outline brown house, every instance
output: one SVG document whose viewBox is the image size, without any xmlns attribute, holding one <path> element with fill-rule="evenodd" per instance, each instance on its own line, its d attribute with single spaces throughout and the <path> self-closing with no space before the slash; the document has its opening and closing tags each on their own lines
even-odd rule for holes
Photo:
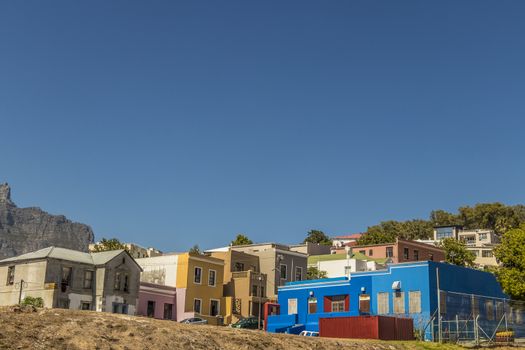
<svg viewBox="0 0 525 350">
<path fill-rule="evenodd" d="M 397 239 L 395 243 L 369 245 L 355 246 L 352 249 L 354 253 L 358 252 L 371 258 L 390 258 L 392 263 L 400 263 L 414 261 L 445 261 L 445 254 L 444 250 L 435 246 L 410 240 Z"/>
<path fill-rule="evenodd" d="M 238 251 L 232 250 L 230 247 L 207 252 L 210 256 L 224 261 L 224 296 L 227 304 L 226 307 L 225 323 L 232 323 L 241 318 L 252 316 L 258 316 L 263 304 L 267 301 L 265 287 L 267 282 L 266 274 L 260 273 L 259 257 L 257 256 Z"/>
</svg>

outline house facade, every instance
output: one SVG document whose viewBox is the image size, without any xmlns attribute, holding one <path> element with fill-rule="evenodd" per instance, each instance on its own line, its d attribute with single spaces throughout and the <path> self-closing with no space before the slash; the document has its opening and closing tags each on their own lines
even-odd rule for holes
<svg viewBox="0 0 525 350">
<path fill-rule="evenodd" d="M 211 324 L 218 324 L 220 318 L 224 318 L 225 308 L 223 295 L 224 261 L 206 255 L 190 253 L 181 253 L 179 254 L 169 254 L 155 257 L 138 259 L 136 261 L 142 268 L 141 282 L 173 287 L 176 288 L 176 301 L 175 312 L 177 321 L 197 316 L 206 319 Z"/>
<path fill-rule="evenodd" d="M 125 250 L 119 250 L 94 253 L 87 253 L 56 247 L 49 247 L 37 251 L 6 259 L 0 261 L 0 279 L 6 282 L 0 285 L 0 305 L 11 305 L 16 304 L 27 296 L 43 298 L 44 307 L 89 310 L 128 314 L 132 315 L 136 314 L 139 289 L 140 268 L 132 257 Z"/>
<path fill-rule="evenodd" d="M 138 308 L 137 315 L 155 318 L 158 319 L 173 320 L 177 320 L 176 305 L 176 288 L 174 287 L 167 286 L 144 282 L 140 283 Z"/>
<path fill-rule="evenodd" d="M 445 238 L 452 238 L 464 242 L 467 249 L 473 253 L 476 257 L 474 263 L 480 267 L 487 266 L 498 266 L 499 264 L 493 253 L 494 248 L 500 243 L 499 237 L 494 230 L 486 229 L 469 229 L 465 230 L 460 226 L 439 226 L 434 228 L 434 240 L 435 244 Z"/>
<path fill-rule="evenodd" d="M 276 300 L 278 287 L 283 285 L 287 282 L 306 280 L 307 266 L 307 255 L 303 253 L 292 251 L 288 246 L 274 243 L 264 243 L 262 244 L 253 244 L 249 245 L 233 246 L 232 250 L 244 252 L 259 257 L 260 267 L 260 272 L 267 275 L 266 291 L 267 297 L 271 300 Z"/>
<path fill-rule="evenodd" d="M 507 298 L 493 274 L 449 264 L 426 261 L 390 265 L 384 270 L 351 274 L 351 278 L 346 277 L 287 283 L 279 289 L 280 314 L 267 317 L 267 331 L 297 333 L 303 330 L 319 331 L 319 318 L 367 315 L 388 315 L 414 318 L 414 329 L 423 329 L 438 311 L 438 282 L 439 284 L 440 311 L 443 319 L 455 319 L 455 315 L 472 315 L 481 314 L 486 315 L 486 319 L 498 321 L 498 312 L 504 312 L 500 304 Z M 425 334 L 428 339 L 432 333 L 431 328 L 426 328 Z"/>
<path fill-rule="evenodd" d="M 387 258 L 392 263 L 400 263 L 412 261 L 423 261 L 427 260 L 432 261 L 445 261 L 445 252 L 440 248 L 433 245 L 415 241 L 401 239 L 397 238 L 395 243 L 355 246 L 352 248 L 352 252 L 356 252 L 370 258 Z"/>
<path fill-rule="evenodd" d="M 224 280 L 225 324 L 233 323 L 242 318 L 253 316 L 258 316 L 263 304 L 267 301 L 266 292 L 267 278 L 266 274 L 260 272 L 259 256 L 257 256 L 234 250 L 230 247 L 226 247 L 206 252 L 210 256 L 224 261 Z"/>
<path fill-rule="evenodd" d="M 347 254 L 331 254 L 312 256 L 308 257 L 308 267 L 315 267 L 320 271 L 324 271 L 327 278 L 341 277 L 348 276 L 350 273 L 366 271 L 373 271 L 385 266 L 386 258 L 380 259 L 371 259 L 359 254 L 352 254 L 349 250 Z"/>
</svg>

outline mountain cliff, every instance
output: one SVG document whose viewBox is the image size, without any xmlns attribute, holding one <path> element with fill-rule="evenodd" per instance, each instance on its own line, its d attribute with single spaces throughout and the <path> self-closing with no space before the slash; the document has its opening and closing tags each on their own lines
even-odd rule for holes
<svg viewBox="0 0 525 350">
<path fill-rule="evenodd" d="M 10 188 L 8 183 L 0 184 L 0 259 L 18 255 L 50 246 L 55 246 L 78 250 L 87 252 L 89 243 L 93 243 L 94 235 L 92 230 L 89 226 L 79 223 L 72 222 L 62 215 L 52 215 L 36 207 L 24 208 L 19 208 L 12 202 L 10 194 Z"/>
</svg>

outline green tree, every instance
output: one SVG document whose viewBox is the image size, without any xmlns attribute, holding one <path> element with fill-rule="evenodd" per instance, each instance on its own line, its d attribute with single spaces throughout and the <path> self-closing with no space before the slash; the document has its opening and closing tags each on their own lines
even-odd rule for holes
<svg viewBox="0 0 525 350">
<path fill-rule="evenodd" d="M 320 270 L 316 267 L 315 266 L 311 266 L 307 268 L 307 280 L 311 280 L 318 279 L 327 278 L 327 272 L 325 271 Z"/>
<path fill-rule="evenodd" d="M 307 242 L 311 243 L 315 243 L 317 244 L 330 246 L 332 245 L 332 241 L 323 231 L 317 230 L 310 230 L 307 235 L 308 236 L 304 239 L 303 243 L 307 243 Z"/>
<path fill-rule="evenodd" d="M 238 234 L 235 239 L 231 243 L 232 246 L 246 245 L 253 244 L 252 240 L 250 240 L 247 236 L 242 234 Z"/>
<path fill-rule="evenodd" d="M 103 238 L 94 246 L 93 251 L 98 252 L 116 250 L 124 249 L 125 251 L 127 248 L 124 244 L 117 239 L 115 238 L 108 239 L 104 238 Z"/>
<path fill-rule="evenodd" d="M 362 235 L 358 242 L 359 246 L 360 245 L 391 243 L 395 242 L 397 238 L 413 240 L 418 239 L 427 239 L 433 236 L 433 227 L 431 222 L 424 220 L 416 219 L 418 220 L 411 220 L 402 222 L 391 220 L 382 222 L 378 225 L 368 227 L 366 234 Z"/>
<path fill-rule="evenodd" d="M 201 254 L 201 251 L 198 245 L 199 244 L 195 244 L 191 249 L 190 247 L 189 253 L 194 254 Z"/>
<path fill-rule="evenodd" d="M 461 266 L 467 266 L 471 267 L 475 265 L 474 264 L 475 257 L 474 253 L 466 249 L 465 243 L 457 240 L 453 238 L 445 238 L 440 242 L 440 246 L 445 252 L 445 260 L 449 263 Z"/>
<path fill-rule="evenodd" d="M 525 224 L 521 224 L 519 228 L 512 229 L 508 231 L 503 235 L 501 243 L 494 251 L 495 256 L 501 264 L 501 267 L 497 270 L 496 275 L 504 291 L 514 299 L 525 300 Z"/>
<path fill-rule="evenodd" d="M 449 226 L 458 225 L 460 224 L 460 220 L 458 216 L 443 210 L 433 210 L 430 215 L 430 220 L 433 226 Z"/>
</svg>

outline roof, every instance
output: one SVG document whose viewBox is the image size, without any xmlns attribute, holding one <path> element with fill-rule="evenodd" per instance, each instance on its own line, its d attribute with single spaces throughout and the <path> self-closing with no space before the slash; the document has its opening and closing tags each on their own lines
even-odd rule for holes
<svg viewBox="0 0 525 350">
<path fill-rule="evenodd" d="M 365 233 L 356 233 L 354 234 L 346 235 L 342 235 L 333 237 L 333 239 L 358 239 Z"/>
<path fill-rule="evenodd" d="M 347 259 L 346 253 L 341 253 L 339 254 L 330 254 L 310 256 L 308 258 L 308 264 L 313 265 L 321 261 L 328 261 L 343 260 Z M 372 258 L 358 252 L 354 252 L 351 258 L 353 259 L 360 260 L 374 261 L 380 264 L 385 264 L 388 258 Z"/>
<path fill-rule="evenodd" d="M 42 259 L 51 258 L 93 265 L 102 265 L 111 260 L 124 251 L 125 250 L 116 250 L 100 252 L 90 253 L 83 252 L 64 248 L 51 246 L 32 252 L 9 258 L 0 260 L 0 263 Z"/>
</svg>

